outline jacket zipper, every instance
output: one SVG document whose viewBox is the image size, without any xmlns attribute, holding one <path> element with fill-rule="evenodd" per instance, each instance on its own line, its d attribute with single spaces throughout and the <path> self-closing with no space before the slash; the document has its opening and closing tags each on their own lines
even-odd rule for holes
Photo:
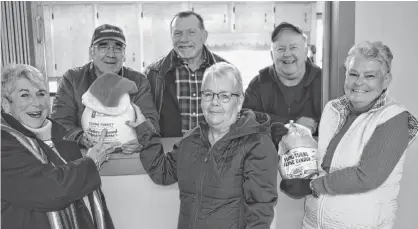
<svg viewBox="0 0 418 229">
<path fill-rule="evenodd" d="M 199 210 L 201 202 L 201 199 L 203 187 L 203 182 L 205 174 L 205 170 L 203 170 L 203 173 L 200 180 L 200 188 L 201 189 L 197 190 L 197 203 L 196 210 L 195 214 L 194 221 L 192 229 L 196 229 L 195 226 L 196 228 L 197 217 Z M 204 160 L 205 164 L 207 163 L 208 159 L 209 156 L 213 147 L 213 145 L 209 150 L 207 155 L 206 156 Z"/>
<path fill-rule="evenodd" d="M 322 229 L 321 228 L 323 224 L 323 218 L 325 206 L 326 198 L 326 196 L 323 196 L 317 201 L 321 201 L 319 202 L 319 206 L 317 220 L 318 226 L 317 224 L 318 229 Z"/>
<path fill-rule="evenodd" d="M 196 211 L 195 214 L 194 221 L 192 229 L 196 229 L 196 225 L 197 219 L 198 214 L 201 202 L 201 199 L 203 187 L 204 173 L 203 174 L 201 177 L 200 184 L 200 190 L 198 190 L 197 201 Z"/>
<path fill-rule="evenodd" d="M 161 113 L 162 105 L 164 96 L 163 98 L 163 94 L 165 89 L 165 80 L 162 80 L 162 90 L 161 95 L 159 99 L 160 100 L 159 102 L 160 104 L 158 108 L 157 107 L 158 111 L 159 116 Z M 158 77 L 154 80 L 156 80 L 155 84 L 157 84 Z"/>
<path fill-rule="evenodd" d="M 325 208 L 327 197 L 326 195 L 322 195 L 318 201 L 320 202 L 318 204 L 319 206 L 317 219 L 318 223 L 318 229 L 319 229 L 322 227 L 323 223 L 323 216 L 325 213 Z M 337 133 L 339 124 L 333 132 L 334 133 L 333 135 L 334 137 Z M 330 169 L 329 173 L 330 171 L 331 173 L 332 163 L 334 161 L 334 157 L 331 162 Z M 339 117 L 338 123 L 339 123 L 341 118 Z M 337 147 L 335 150 L 339 147 L 337 145 Z M 334 155 L 335 157 L 335 154 Z"/>
</svg>

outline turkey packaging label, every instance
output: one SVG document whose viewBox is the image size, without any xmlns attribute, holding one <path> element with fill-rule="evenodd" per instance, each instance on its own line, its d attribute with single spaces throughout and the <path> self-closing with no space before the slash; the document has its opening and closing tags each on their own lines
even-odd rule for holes
<svg viewBox="0 0 418 229">
<path fill-rule="evenodd" d="M 279 148 L 278 153 L 280 157 L 279 162 L 279 171 L 283 179 L 304 178 L 310 178 L 318 173 L 317 156 L 317 142 L 313 138 L 310 130 L 305 127 L 295 123 L 291 122 L 285 126 L 289 129 L 288 135 L 284 136 L 279 144 Z"/>
<path fill-rule="evenodd" d="M 132 106 L 129 106 L 125 112 L 119 115 L 110 115 L 98 112 L 86 107 L 83 113 L 82 118 L 82 126 L 84 131 L 87 135 L 89 140 L 94 144 L 98 143 L 102 129 L 107 129 L 107 133 L 104 140 L 105 143 L 115 142 L 119 142 L 123 144 L 127 142 L 136 138 L 136 134 L 133 128 L 126 125 L 126 121 L 130 121 L 134 120 L 134 111 Z"/>
<path fill-rule="evenodd" d="M 98 143 L 102 129 L 107 129 L 107 133 L 104 140 L 105 143 L 116 142 L 125 143 L 136 138 L 136 134 L 133 128 L 127 125 L 125 121 L 134 121 L 135 115 L 135 111 L 131 103 L 129 94 L 138 92 L 137 88 L 134 82 L 130 80 L 111 72 L 107 72 L 98 77 L 92 84 L 82 97 L 82 102 L 86 107 L 82 115 L 81 123 L 83 131 L 87 134 L 88 139 L 94 144 Z"/>
</svg>

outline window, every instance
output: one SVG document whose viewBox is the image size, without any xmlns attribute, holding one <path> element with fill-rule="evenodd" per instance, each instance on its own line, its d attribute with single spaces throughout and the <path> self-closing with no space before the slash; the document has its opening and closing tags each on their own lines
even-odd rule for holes
<svg viewBox="0 0 418 229">
<path fill-rule="evenodd" d="M 222 57 L 232 64 L 233 64 L 240 70 L 243 81 L 244 91 L 245 91 L 248 85 L 253 78 L 258 74 L 259 70 L 268 66 L 272 64 L 272 60 L 270 55 L 270 51 L 269 47 L 255 48 L 242 47 L 238 47 L 233 49 L 214 51 L 214 52 Z"/>
</svg>

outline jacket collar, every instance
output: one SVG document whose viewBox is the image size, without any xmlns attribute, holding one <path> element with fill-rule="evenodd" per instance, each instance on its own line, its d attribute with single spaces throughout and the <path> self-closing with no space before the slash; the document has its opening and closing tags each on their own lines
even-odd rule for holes
<svg viewBox="0 0 418 229">
<path fill-rule="evenodd" d="M 230 141 L 244 136 L 249 135 L 256 133 L 264 133 L 270 135 L 270 129 L 271 121 L 270 116 L 264 113 L 250 110 L 251 109 L 242 109 L 239 114 L 239 118 L 235 123 L 230 126 L 230 130 L 224 137 L 219 140 L 219 142 L 224 142 L 226 143 Z M 201 142 L 207 143 L 209 142 L 208 137 L 208 133 L 210 128 L 209 124 L 205 121 L 200 121 L 198 129 L 197 127 L 196 133 L 199 133 Z"/>
<path fill-rule="evenodd" d="M 164 77 L 168 71 L 175 67 L 178 67 L 182 65 L 182 62 L 178 55 L 175 51 L 176 50 L 172 49 L 169 54 L 165 57 L 160 69 L 155 69 L 160 71 L 159 72 L 159 76 L 160 78 L 164 78 Z M 205 60 L 203 64 L 206 67 L 210 66 L 217 62 L 212 52 L 209 51 L 205 45 L 203 45 L 203 53 Z"/>
<path fill-rule="evenodd" d="M 171 60 L 169 68 L 170 71 L 170 69 L 182 66 L 187 65 L 187 64 L 174 49 L 170 52 L 170 56 L 169 57 Z M 209 62 L 210 55 L 207 50 L 203 46 L 202 52 L 202 56 L 203 60 L 202 65 L 205 67 L 207 67 L 211 65 L 210 60 Z"/>
<path fill-rule="evenodd" d="M 331 108 L 340 114 L 341 120 L 344 120 L 348 115 L 350 111 L 349 106 L 349 101 L 346 95 L 332 101 L 331 104 Z M 417 118 L 413 116 L 409 111 L 408 114 L 408 118 L 409 140 L 409 144 L 411 144 L 417 135 L 418 133 L 418 122 Z M 381 109 L 389 103 L 387 88 L 377 99 L 373 105 L 368 112 L 372 112 L 377 111 Z M 339 128 L 341 128 L 341 126 L 344 121 L 340 121 Z"/>
<path fill-rule="evenodd" d="M 331 107 L 339 113 L 342 114 L 347 115 L 350 113 L 349 104 L 350 102 L 347 96 L 345 95 L 331 102 Z M 385 106 L 388 102 L 387 95 L 387 90 L 384 90 L 384 91 L 377 99 L 374 104 L 370 109 L 369 112 L 377 111 L 378 110 Z"/>
<path fill-rule="evenodd" d="M 95 69 L 94 63 L 92 60 L 89 65 L 89 74 L 91 77 L 93 81 L 98 77 L 95 72 L 94 67 Z M 124 77 L 124 67 L 122 66 L 120 71 L 118 72 L 118 76 L 119 75 L 123 77 Z"/>
<path fill-rule="evenodd" d="M 36 138 L 36 135 L 32 132 L 26 128 L 16 119 L 11 115 L 6 113 L 2 110 L 1 113 L 1 123 L 9 126 L 25 135 L 25 136 L 33 138 Z M 48 118 L 46 118 L 52 122 L 52 127 L 51 132 L 53 133 L 51 137 L 51 140 L 55 141 L 56 140 L 62 140 L 67 132 L 65 128 L 53 120 Z"/>
</svg>

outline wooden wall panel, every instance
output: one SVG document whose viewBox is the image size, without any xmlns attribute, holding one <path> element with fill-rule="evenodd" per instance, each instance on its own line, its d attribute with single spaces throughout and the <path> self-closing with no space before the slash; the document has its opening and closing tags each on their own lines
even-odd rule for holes
<svg viewBox="0 0 418 229">
<path fill-rule="evenodd" d="M 179 12 L 188 9 L 188 5 L 180 2 L 173 2 L 171 3 L 146 3 L 142 4 L 142 12 L 143 32 L 144 44 L 143 48 L 144 54 L 144 65 L 145 67 L 159 58 L 167 54 L 172 48 L 172 43 L 170 33 L 170 23 L 174 15 Z"/>
<path fill-rule="evenodd" d="M 140 31 L 141 22 L 139 4 L 135 3 L 129 3 L 127 4 L 101 4 L 97 6 L 97 11 L 96 15 L 97 19 L 97 26 L 104 24 L 110 24 L 115 25 L 121 28 L 124 32 L 127 44 L 125 56 L 126 58 L 124 65 L 132 68 L 140 72 L 142 68 L 141 50 L 142 51 L 140 46 L 142 37 Z M 114 12 L 124 12 L 121 14 L 117 14 Z M 91 30 L 91 35 L 93 32 Z"/>
<path fill-rule="evenodd" d="M 315 5 L 311 3 L 288 3 L 279 2 L 275 3 L 275 21 L 276 25 L 284 21 L 300 26 L 304 31 L 308 31 L 310 30 L 311 22 L 311 16 L 312 12 L 311 7 Z"/>
<path fill-rule="evenodd" d="M 210 33 L 220 33 L 231 32 L 231 16 L 228 11 L 228 2 L 193 2 L 191 5 L 193 11 L 201 15 L 204 20 L 206 30 Z"/>
<path fill-rule="evenodd" d="M 270 32 L 274 29 L 274 2 L 240 2 L 235 4 L 235 31 L 238 32 L 249 33 Z"/>
<path fill-rule="evenodd" d="M 52 72 L 49 76 L 62 76 L 67 70 L 84 64 L 89 61 L 89 49 L 94 27 L 92 18 L 93 14 L 93 5 L 74 5 L 56 5 L 52 6 L 51 15 L 44 15 L 51 17 L 51 27 L 49 33 L 51 37 L 52 51 L 52 61 L 48 61 L 47 64 L 52 64 Z"/>
</svg>

